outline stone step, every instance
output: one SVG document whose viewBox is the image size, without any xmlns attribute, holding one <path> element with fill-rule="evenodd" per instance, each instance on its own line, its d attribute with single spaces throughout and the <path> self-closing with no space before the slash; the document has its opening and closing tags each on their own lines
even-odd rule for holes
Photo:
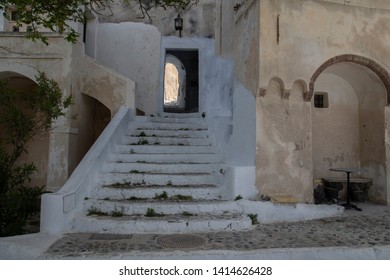
<svg viewBox="0 0 390 280">
<path fill-rule="evenodd" d="M 158 200 L 154 199 L 143 201 L 113 200 L 100 200 L 90 199 L 85 201 L 84 206 L 84 210 L 86 213 L 97 210 L 101 212 L 106 213 L 109 215 L 114 212 L 116 213 L 120 212 L 124 215 L 146 215 L 149 209 L 153 209 L 154 213 L 165 215 L 174 215 L 184 213 L 197 214 L 203 214 L 222 215 L 226 213 L 235 214 L 242 214 L 243 212 L 242 208 L 234 201 L 210 200 L 195 200 L 191 201 L 169 200 Z"/>
<path fill-rule="evenodd" d="M 202 115 L 202 113 L 197 112 L 195 113 L 163 113 L 162 112 L 161 117 L 172 118 L 182 119 L 195 118 L 199 118 L 197 119 L 203 118 Z"/>
<path fill-rule="evenodd" d="M 116 184 L 130 183 L 134 185 L 140 184 L 153 185 L 160 185 L 164 184 L 169 186 L 169 185 L 206 184 L 214 184 L 218 185 L 222 183 L 222 175 L 207 173 L 146 173 L 138 174 L 126 172 L 127 173 L 99 173 L 99 183 L 105 186 Z"/>
<path fill-rule="evenodd" d="M 136 122 L 143 122 L 162 123 L 169 123 L 188 124 L 204 124 L 205 122 L 205 118 L 193 117 L 182 118 L 172 117 L 159 117 L 141 116 L 137 116 L 135 119 Z"/>
<path fill-rule="evenodd" d="M 209 138 L 209 136 L 208 131 L 204 130 L 199 130 L 201 131 L 195 130 L 161 130 L 145 129 L 141 129 L 131 128 L 133 129 L 129 129 L 128 137 L 129 136 L 138 137 L 142 137 L 143 134 L 147 137 L 161 137 L 182 138 Z"/>
<path fill-rule="evenodd" d="M 180 196 L 193 197 L 191 198 L 196 200 L 203 199 L 221 199 L 223 195 L 222 196 L 223 189 L 221 186 L 211 185 L 177 185 L 173 186 L 161 185 L 146 185 L 138 186 L 124 185 L 114 187 L 103 187 L 94 189 L 93 193 L 90 194 L 92 198 L 100 199 L 121 200 L 119 199 L 127 200 L 131 199 L 135 200 L 136 198 L 140 199 L 147 198 L 152 198 L 165 192 L 170 198 Z"/>
<path fill-rule="evenodd" d="M 149 143 L 160 143 L 160 145 L 167 146 L 212 146 L 213 144 L 211 138 L 186 138 L 164 137 L 151 136 L 147 137 L 138 137 L 126 136 L 122 138 L 121 144 L 128 145 L 136 143 L 138 143 L 143 140 L 145 140 Z"/>
<path fill-rule="evenodd" d="M 79 232 L 111 233 L 114 234 L 137 234 L 150 233 L 161 234 L 184 233 L 191 233 L 217 231 L 236 230 L 249 230 L 252 226 L 251 221 L 247 216 L 237 215 L 225 214 L 223 215 L 206 215 L 190 216 L 176 215 L 161 217 L 129 216 L 115 218 L 109 217 L 101 217 L 80 215 L 74 219 L 74 228 Z"/>
<path fill-rule="evenodd" d="M 114 149 L 113 149 L 115 153 L 126 154 L 135 154 L 133 153 L 140 154 L 184 154 L 188 155 L 193 154 L 218 154 L 218 149 L 214 146 L 167 146 L 156 144 L 159 142 L 153 142 L 149 144 L 145 144 L 145 141 L 143 145 L 115 145 Z M 144 141 L 141 138 L 140 141 Z"/>
<path fill-rule="evenodd" d="M 172 164 L 164 163 L 160 164 L 156 163 L 105 163 L 102 168 L 102 172 L 106 173 L 113 172 L 121 172 L 119 173 L 135 171 L 133 173 L 137 171 L 141 173 L 145 172 L 162 173 L 188 173 L 192 172 L 197 173 L 203 173 L 220 174 L 224 173 L 223 165 L 219 164 L 206 164 L 208 163 L 200 164 Z"/>
<path fill-rule="evenodd" d="M 129 128 L 135 128 L 138 130 L 163 130 L 194 131 L 207 131 L 207 127 L 206 124 L 202 123 L 187 123 L 165 122 L 148 122 L 137 121 L 130 123 L 131 127 Z"/>
<path fill-rule="evenodd" d="M 124 163 L 130 162 L 147 163 L 174 163 L 178 164 L 191 163 L 222 163 L 222 156 L 219 154 L 200 154 L 202 153 L 189 155 L 185 154 L 132 154 L 128 154 L 111 154 L 108 160 L 109 162 Z"/>
</svg>

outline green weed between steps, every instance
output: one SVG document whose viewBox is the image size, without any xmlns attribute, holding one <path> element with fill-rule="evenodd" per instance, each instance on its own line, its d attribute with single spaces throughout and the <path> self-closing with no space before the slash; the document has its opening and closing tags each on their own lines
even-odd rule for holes
<svg viewBox="0 0 390 280">
<path fill-rule="evenodd" d="M 115 207 L 115 210 L 110 212 L 111 213 L 104 212 L 100 210 L 95 207 L 90 207 L 92 208 L 88 209 L 87 214 L 89 216 L 104 216 L 119 217 L 123 217 L 124 215 L 124 207 L 120 207 L 122 208 L 119 210 Z"/>
<path fill-rule="evenodd" d="M 164 193 L 158 194 L 156 193 L 154 198 L 160 200 L 175 200 L 188 201 L 192 201 L 193 199 L 193 197 L 191 196 L 180 195 L 180 194 L 172 196 L 169 197 L 166 191 L 162 192 Z"/>
<path fill-rule="evenodd" d="M 195 214 L 185 211 L 180 214 L 183 216 L 187 216 L 187 217 L 191 216 L 195 216 L 193 215 Z"/>
<path fill-rule="evenodd" d="M 87 214 L 89 216 L 93 216 L 91 215 L 98 216 L 108 216 L 108 213 L 100 211 L 100 210 L 95 207 L 90 207 L 92 208 L 88 209 Z"/>
<path fill-rule="evenodd" d="M 154 212 L 156 211 L 152 208 L 148 208 L 145 216 L 148 217 L 162 217 L 166 215 L 164 213 L 160 213 Z"/>
<path fill-rule="evenodd" d="M 248 214 L 247 216 L 251 219 L 252 223 L 252 225 L 260 224 L 259 223 L 257 219 L 258 214 L 257 216 L 257 214 Z"/>
<path fill-rule="evenodd" d="M 168 199 L 168 195 L 166 191 L 163 192 L 163 193 L 159 195 L 156 193 L 154 198 L 157 199 L 161 200 L 165 200 Z"/>
</svg>

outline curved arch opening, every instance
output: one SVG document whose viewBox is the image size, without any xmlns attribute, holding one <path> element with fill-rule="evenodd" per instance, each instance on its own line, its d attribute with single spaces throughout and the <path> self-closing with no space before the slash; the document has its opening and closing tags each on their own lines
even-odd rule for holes
<svg viewBox="0 0 390 280">
<path fill-rule="evenodd" d="M 186 70 L 182 62 L 176 57 L 167 53 L 166 57 L 164 73 L 164 111 L 184 111 L 186 103 Z"/>
<path fill-rule="evenodd" d="M 390 104 L 390 74 L 378 63 L 374 61 L 364 57 L 356 55 L 347 54 L 345 55 L 341 55 L 331 58 L 322 64 L 314 73 L 311 78 L 309 85 L 309 92 L 306 98 L 309 102 L 314 92 L 314 85 L 318 77 L 329 67 L 335 64 L 342 63 L 350 63 L 358 65 L 364 66 L 369 69 L 376 74 L 383 84 L 386 90 L 387 104 Z"/>
<path fill-rule="evenodd" d="M 38 171 L 32 175 L 31 181 L 26 185 L 31 186 L 42 186 L 47 184 L 47 174 L 49 154 L 50 132 L 45 132 L 47 133 L 37 135 L 27 143 L 25 147 L 28 153 L 23 153 L 18 159 L 16 163 L 17 165 L 21 165 L 25 163 L 29 163 L 33 162 L 36 166 Z M 9 88 L 18 92 L 27 94 L 35 90 L 37 85 L 36 82 L 25 76 L 19 73 L 10 71 L 0 72 L 0 81 L 6 82 Z M 0 127 L 0 132 L 1 144 L 4 145 L 7 132 L 5 127 Z M 12 146 L 10 145 L 5 146 L 5 152 L 12 152 Z"/>
<path fill-rule="evenodd" d="M 385 73 L 378 68 L 366 65 L 361 61 L 357 64 L 355 60 L 347 59 L 331 63 L 331 59 L 316 71 L 310 84 L 312 95 L 317 92 L 326 93 L 328 98 L 328 108 L 316 108 L 312 100 L 313 164 L 313 178 L 335 177 L 334 172 L 329 171 L 329 168 L 342 167 L 362 169 L 361 176 L 373 179 L 373 185 L 369 192 L 369 199 L 375 202 L 386 204 L 387 198 L 385 132 L 385 109 L 388 102 L 388 90 L 383 80 L 384 76 L 377 73 Z"/>
<path fill-rule="evenodd" d="M 104 130 L 111 120 L 111 110 L 102 103 L 96 99 L 85 94 L 82 94 L 81 103 L 83 108 L 78 115 L 79 123 L 78 146 L 77 159 L 78 164 L 84 156 L 88 151 Z"/>
</svg>

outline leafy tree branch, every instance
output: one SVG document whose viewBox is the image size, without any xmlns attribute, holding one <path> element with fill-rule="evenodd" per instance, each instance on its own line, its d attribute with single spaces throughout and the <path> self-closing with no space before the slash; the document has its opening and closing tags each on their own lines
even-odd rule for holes
<svg viewBox="0 0 390 280">
<path fill-rule="evenodd" d="M 99 14 L 104 11 L 111 11 L 111 7 L 117 2 L 114 0 L 26 0 L 0 0 L 0 9 L 6 11 L 7 7 L 11 7 L 17 13 L 16 24 L 20 26 L 24 24 L 30 26 L 27 37 L 33 40 L 40 40 L 47 44 L 47 38 L 44 34 L 40 32 L 40 28 L 44 28 L 53 32 L 65 35 L 65 39 L 73 43 L 77 41 L 79 34 L 71 24 L 72 22 L 81 23 L 85 23 L 85 11 L 89 10 Z M 184 9 L 198 3 L 200 0 L 121 0 L 126 3 L 135 2 L 141 11 L 144 17 L 149 17 L 149 10 L 160 7 L 164 9 L 172 8 L 179 9 Z M 9 17 L 8 13 L 4 12 L 4 17 Z"/>
<path fill-rule="evenodd" d="M 27 153 L 28 143 L 35 136 L 49 131 L 52 127 L 52 123 L 57 119 L 66 115 L 66 111 L 72 104 L 72 97 L 68 97 L 63 100 L 62 92 L 56 82 L 46 77 L 44 73 L 40 73 L 37 77 L 37 86 L 30 91 L 20 91 L 12 89 L 9 85 L 7 81 L 0 81 L 0 128 L 1 132 L 0 137 L 0 236 L 10 235 L 19 233 L 27 218 L 40 209 L 36 202 L 39 198 L 45 187 L 26 187 L 26 184 L 31 181 L 32 175 L 39 170 L 33 162 L 29 163 L 19 164 L 18 161 L 23 154 Z"/>
</svg>

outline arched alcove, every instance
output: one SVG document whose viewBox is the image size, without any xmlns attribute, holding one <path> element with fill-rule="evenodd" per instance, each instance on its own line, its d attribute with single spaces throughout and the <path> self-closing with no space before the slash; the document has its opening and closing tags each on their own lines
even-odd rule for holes
<svg viewBox="0 0 390 280">
<path fill-rule="evenodd" d="M 361 175 L 373 179 L 373 185 L 369 194 L 369 200 L 386 204 L 387 196 L 385 130 L 385 109 L 388 102 L 388 92 L 386 76 L 386 71 L 373 61 L 364 58 L 348 55 L 329 60 L 316 71 L 312 78 L 310 86 L 311 95 L 325 96 L 327 105 L 322 107 L 312 101 L 313 161 L 313 178 L 330 177 L 337 175 L 331 172 L 329 168 L 341 167 L 358 168 L 362 170 Z"/>
<path fill-rule="evenodd" d="M 104 130 L 111 120 L 111 112 L 106 106 L 96 99 L 89 96 L 85 94 L 82 94 L 81 103 L 83 109 L 79 112 L 78 116 L 79 122 L 79 128 L 77 148 L 77 163 L 81 161 L 81 160 L 88 151 Z"/>
<path fill-rule="evenodd" d="M 23 153 L 21 157 L 18 158 L 16 165 L 20 165 L 33 162 L 36 166 L 38 170 L 32 177 L 31 180 L 28 184 L 30 186 L 44 186 L 47 182 L 47 175 L 49 155 L 50 132 L 45 132 L 47 133 L 39 134 L 32 138 L 25 146 L 27 153 Z M 28 94 L 34 91 L 37 85 L 35 81 L 24 75 L 17 72 L 9 71 L 0 72 L 0 80 L 7 83 L 8 87 L 16 91 L 24 94 Z M 5 142 L 6 131 L 5 128 L 0 126 L 0 137 L 3 146 Z M 10 145 L 6 147 L 6 152 L 11 152 L 12 146 Z"/>
<path fill-rule="evenodd" d="M 283 80 L 277 77 L 272 77 L 274 78 L 270 79 L 266 92 L 266 94 L 272 96 L 280 98 L 283 98 L 285 94 L 285 88 Z"/>
<path fill-rule="evenodd" d="M 307 83 L 303 80 L 296 80 L 293 84 L 291 91 L 290 100 L 303 101 L 307 92 Z"/>
</svg>

